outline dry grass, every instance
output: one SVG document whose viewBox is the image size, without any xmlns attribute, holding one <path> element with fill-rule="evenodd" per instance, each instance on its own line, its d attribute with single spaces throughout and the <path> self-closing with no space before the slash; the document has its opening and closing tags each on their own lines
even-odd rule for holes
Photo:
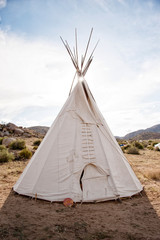
<svg viewBox="0 0 160 240">
<path fill-rule="evenodd" d="M 160 169 L 156 169 L 158 170 L 149 170 L 143 174 L 147 177 L 147 178 L 155 180 L 160 180 Z"/>
<path fill-rule="evenodd" d="M 128 147 L 127 153 L 129 154 L 133 154 L 138 155 L 139 153 L 139 149 L 136 147 L 130 147 L 129 149 Z"/>
</svg>

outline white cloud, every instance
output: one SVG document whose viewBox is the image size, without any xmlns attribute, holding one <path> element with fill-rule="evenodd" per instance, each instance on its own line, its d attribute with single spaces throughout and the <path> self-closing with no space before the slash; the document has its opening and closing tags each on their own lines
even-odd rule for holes
<svg viewBox="0 0 160 240">
<path fill-rule="evenodd" d="M 61 44 L 52 43 L 46 40 L 28 40 L 22 37 L 0 31 L 0 50 L 1 54 L 0 63 L 0 71 L 1 75 L 0 82 L 0 117 L 1 121 L 13 121 L 17 124 L 25 126 L 34 125 L 50 125 L 56 116 L 58 112 L 66 100 L 74 73 L 74 69 L 68 55 Z M 139 67 L 138 71 L 133 70 L 128 63 L 118 53 L 110 44 L 108 47 L 98 47 L 96 58 L 93 62 L 86 76 L 87 80 L 99 107 L 106 119 L 111 129 L 115 135 L 123 135 L 130 131 L 150 126 L 159 123 L 160 115 L 160 111 L 159 107 L 160 102 L 158 88 L 160 91 L 160 58 L 153 58 L 148 57 Z"/>
<path fill-rule="evenodd" d="M 59 49 L 56 45 L 47 41 L 46 42 L 41 40 L 29 41 L 19 37 L 5 33 L 1 31 L 0 34 L 0 53 L 1 51 L 0 66 L 1 79 L 0 82 L 0 98 L 1 118 L 7 116 L 11 118 L 17 114 L 17 108 L 19 110 L 29 105 L 46 106 L 50 105 L 55 106 L 63 103 L 67 96 L 71 79 L 74 73 L 74 70 L 72 71 L 71 65 L 63 48 Z"/>
<path fill-rule="evenodd" d="M 6 7 L 7 1 L 8 0 L 0 0 L 0 9 Z"/>
<path fill-rule="evenodd" d="M 138 71 L 135 67 L 131 68 L 130 64 L 126 61 L 119 57 L 118 54 L 111 50 L 111 52 L 105 52 L 105 49 L 103 49 L 103 54 L 100 55 L 102 60 L 100 64 L 95 60 L 97 67 L 91 69 L 93 73 L 93 78 L 90 77 L 90 85 L 98 104 L 98 105 L 106 119 L 114 134 L 122 136 L 126 134 L 127 132 L 137 130 L 140 128 L 146 128 L 156 124 L 160 123 L 160 101 L 160 57 L 155 58 L 151 58 L 150 55 L 138 66 Z M 99 74 L 99 77 L 93 83 L 94 75 Z M 98 82 L 97 87 L 94 86 L 96 81 Z M 107 58 L 103 57 L 107 55 Z M 155 108 L 152 106 L 156 106 Z"/>
</svg>

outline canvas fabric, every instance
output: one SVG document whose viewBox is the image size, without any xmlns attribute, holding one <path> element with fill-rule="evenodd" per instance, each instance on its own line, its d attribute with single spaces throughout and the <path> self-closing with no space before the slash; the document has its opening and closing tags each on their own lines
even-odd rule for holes
<svg viewBox="0 0 160 240">
<path fill-rule="evenodd" d="M 124 197 L 132 196 L 142 190 L 142 186 L 132 169 L 111 132 L 107 124 L 99 110 L 85 79 L 78 81 L 72 92 L 40 145 L 17 182 L 13 188 L 17 193 L 51 201 L 62 201 L 66 198 L 71 198 L 76 202 L 82 202 L 102 201 Z M 80 181 L 83 172 L 83 176 L 80 183 Z"/>
</svg>

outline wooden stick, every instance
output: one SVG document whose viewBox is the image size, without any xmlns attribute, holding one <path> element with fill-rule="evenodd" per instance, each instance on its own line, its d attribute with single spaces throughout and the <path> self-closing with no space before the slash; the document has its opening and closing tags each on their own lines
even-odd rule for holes
<svg viewBox="0 0 160 240">
<path fill-rule="evenodd" d="M 78 59 L 77 58 L 75 48 L 76 47 L 73 47 L 73 51 L 75 59 Z M 77 61 L 78 60 L 76 60 L 76 61 Z"/>
<path fill-rule="evenodd" d="M 81 75 L 85 76 L 86 72 L 87 72 L 90 65 L 93 59 L 93 54 L 99 42 L 99 39 L 97 42 L 85 65 L 85 67 L 84 64 L 87 54 L 88 50 L 92 35 L 93 31 L 93 28 L 92 28 L 90 33 L 86 48 L 84 56 L 82 54 L 81 59 L 81 70 L 79 67 L 78 56 L 78 52 L 77 35 L 77 29 L 75 29 L 75 47 L 73 47 L 73 52 L 71 49 L 67 41 L 66 40 L 64 41 L 60 35 L 60 37 L 72 61 L 72 62 L 76 69 L 76 72 L 74 76 L 69 94 L 70 95 L 72 88 L 73 84 L 76 74 L 79 76 L 80 75 Z M 84 67 L 83 69 L 83 65 Z"/>
<path fill-rule="evenodd" d="M 81 69 L 82 71 L 83 66 L 87 53 L 89 45 L 91 38 L 93 30 L 93 29 L 92 27 L 89 38 L 86 49 L 84 56 L 83 61 L 81 64 L 82 68 Z"/>
<path fill-rule="evenodd" d="M 81 57 L 81 71 L 82 73 L 82 69 L 83 65 L 82 67 L 83 59 L 83 54 Z"/>
<path fill-rule="evenodd" d="M 76 70 L 74 77 L 72 81 L 71 87 L 69 92 L 69 96 L 70 96 L 73 84 L 77 73 L 77 72 Z"/>
<path fill-rule="evenodd" d="M 88 60 L 91 58 L 92 58 L 94 52 L 100 40 L 98 40 L 90 56 Z"/>
<path fill-rule="evenodd" d="M 86 64 L 82 73 L 83 75 L 85 72 L 85 75 L 93 59 L 93 54 L 99 42 L 99 40 L 98 40 L 89 58 Z M 87 69 L 87 70 L 86 71 L 86 69 Z"/>
<path fill-rule="evenodd" d="M 76 50 L 76 55 L 77 59 L 76 57 L 78 67 L 79 67 L 78 58 L 78 50 L 77 37 L 77 29 L 75 29 L 75 36 Z"/>
<path fill-rule="evenodd" d="M 78 67 L 78 66 L 76 62 L 76 59 L 75 59 L 73 54 L 71 50 L 67 41 L 66 40 L 66 45 L 70 53 L 70 55 L 72 59 L 72 62 L 73 60 L 75 67 L 76 65 L 76 70 Z"/>
<path fill-rule="evenodd" d="M 68 47 L 66 43 L 64 41 L 60 35 L 60 37 L 61 39 L 70 57 L 72 61 L 72 62 L 76 69 L 77 69 L 77 66 L 75 62 L 73 56 L 72 58 L 72 53 L 69 51 L 71 51 Z"/>
<path fill-rule="evenodd" d="M 85 67 L 85 68 L 82 73 L 83 76 L 85 76 L 86 72 L 87 72 L 90 65 L 93 59 L 92 57 L 88 62 L 86 66 Z"/>
</svg>

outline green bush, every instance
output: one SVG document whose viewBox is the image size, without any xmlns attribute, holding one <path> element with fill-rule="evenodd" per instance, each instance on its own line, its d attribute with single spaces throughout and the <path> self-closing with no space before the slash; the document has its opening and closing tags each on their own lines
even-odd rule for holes
<svg viewBox="0 0 160 240">
<path fill-rule="evenodd" d="M 148 146 L 147 149 L 152 150 L 154 150 L 153 146 Z"/>
<path fill-rule="evenodd" d="M 34 146 L 33 149 L 36 150 L 38 149 L 38 146 Z"/>
<path fill-rule="evenodd" d="M 4 138 L 0 137 L 0 146 L 2 143 L 3 139 Z"/>
<path fill-rule="evenodd" d="M 30 159 L 32 155 L 32 152 L 28 149 L 26 148 L 22 150 L 19 154 L 20 157 L 24 159 Z"/>
<path fill-rule="evenodd" d="M 152 143 L 153 148 L 154 146 L 155 145 L 159 143 L 160 142 L 155 141 L 153 142 Z"/>
<path fill-rule="evenodd" d="M 138 148 L 134 147 L 130 147 L 127 151 L 128 154 L 139 154 L 139 152 Z"/>
<path fill-rule="evenodd" d="M 10 154 L 7 149 L 2 149 L 4 150 L 0 151 L 0 160 L 1 164 L 3 162 L 8 162 L 14 160 L 14 156 L 11 152 Z"/>
<path fill-rule="evenodd" d="M 135 143 L 134 141 L 134 146 L 139 149 L 144 149 L 143 145 L 140 143 L 136 141 Z"/>
<path fill-rule="evenodd" d="M 14 141 L 8 146 L 12 149 L 15 150 L 21 150 L 25 148 L 26 147 L 25 142 L 24 140 L 19 140 L 21 139 Z"/>
<path fill-rule="evenodd" d="M 123 144 L 124 145 L 128 143 L 124 140 L 118 139 L 116 139 L 119 145 Z"/>
<path fill-rule="evenodd" d="M 148 142 L 144 141 L 143 142 L 142 144 L 145 149 L 148 145 Z"/>
<path fill-rule="evenodd" d="M 124 145 L 123 147 L 122 145 L 121 149 L 123 152 L 124 154 L 125 152 Z"/>
<path fill-rule="evenodd" d="M 129 144 L 127 144 L 123 146 L 124 150 L 128 149 L 128 148 L 132 146 Z"/>
<path fill-rule="evenodd" d="M 122 145 L 121 149 L 123 152 L 124 154 L 125 152 L 124 145 L 123 147 Z"/>
<path fill-rule="evenodd" d="M 7 149 L 6 148 L 6 146 L 4 145 L 0 145 L 0 151 Z"/>
<path fill-rule="evenodd" d="M 34 146 L 39 146 L 41 142 L 41 140 L 35 140 L 33 143 Z"/>
</svg>

